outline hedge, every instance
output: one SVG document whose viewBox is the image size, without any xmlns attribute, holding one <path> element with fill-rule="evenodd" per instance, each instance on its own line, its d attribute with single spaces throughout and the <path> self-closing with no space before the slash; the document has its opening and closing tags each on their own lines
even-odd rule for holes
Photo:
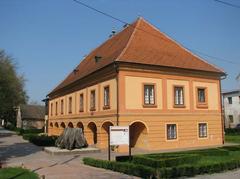
<svg viewBox="0 0 240 179">
<path fill-rule="evenodd" d="M 240 134 L 240 128 L 229 128 L 225 129 L 225 134 L 237 134 L 235 135 Z"/>
<path fill-rule="evenodd" d="M 124 162 L 107 161 L 105 160 L 95 159 L 87 157 L 85 158 L 83 158 L 83 162 L 88 165 L 100 168 L 108 169 L 119 172 L 140 177 L 143 178 L 154 178 L 156 175 L 156 170 L 153 168 L 146 166 L 132 163 Z"/>
<path fill-rule="evenodd" d="M 188 164 L 189 165 L 185 165 L 173 167 L 169 167 L 159 168 L 155 169 L 151 167 L 133 163 L 125 162 L 119 162 L 102 160 L 90 158 L 83 158 L 83 162 L 88 165 L 96 167 L 108 169 L 119 172 L 144 178 L 175 178 L 185 176 L 189 176 L 187 177 L 194 176 L 200 174 L 213 173 L 220 172 L 228 170 L 231 170 L 240 167 L 240 161 L 238 160 L 230 160 L 230 161 L 211 164 L 207 164 L 197 165 L 196 166 Z"/>
<path fill-rule="evenodd" d="M 187 165 L 183 166 L 179 166 L 170 168 L 159 168 L 157 172 L 156 172 L 160 177 L 161 178 L 175 178 L 185 176 L 193 176 L 201 174 L 211 173 L 215 173 L 233 169 L 238 168 L 240 167 L 240 161 L 238 160 L 229 160 L 231 161 L 217 163 L 213 164 L 209 164 L 193 166 Z"/>
<path fill-rule="evenodd" d="M 44 135 L 30 134 L 23 134 L 23 139 L 27 140 L 32 143 L 38 146 L 54 146 L 55 144 L 55 142 L 57 138 L 57 136 L 48 136 Z"/>
<path fill-rule="evenodd" d="M 167 167 L 176 166 L 182 164 L 192 163 L 195 162 L 201 158 L 201 156 L 200 155 L 192 154 L 187 154 L 189 155 L 184 155 L 174 156 L 167 158 L 160 159 L 156 159 L 144 156 L 140 156 L 140 155 L 133 156 L 132 162 L 135 163 L 149 166 L 154 168 L 158 168 Z"/>
</svg>

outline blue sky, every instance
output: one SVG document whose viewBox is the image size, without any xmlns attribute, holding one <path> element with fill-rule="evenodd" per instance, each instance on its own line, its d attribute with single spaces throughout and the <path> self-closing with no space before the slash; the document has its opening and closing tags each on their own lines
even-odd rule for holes
<svg viewBox="0 0 240 179">
<path fill-rule="evenodd" d="M 24 74 L 27 80 L 26 84 L 26 88 L 31 101 L 40 101 L 82 60 L 83 56 L 87 54 L 93 49 L 107 39 L 111 31 L 114 29 L 118 31 L 122 29 L 123 24 L 101 15 L 77 4 L 71 0 L 0 0 L 0 48 L 6 50 L 6 52 L 14 57 L 18 63 L 18 72 Z M 224 90 L 234 89 L 240 86 L 234 79 L 240 71 L 240 9 L 229 7 L 211 0 L 151 0 L 147 1 L 139 0 L 81 0 L 84 2 L 121 19 L 128 22 L 133 22 L 138 16 L 142 16 L 151 23 L 175 40 L 186 47 L 228 60 L 233 61 L 239 64 L 233 64 L 208 58 L 205 59 L 223 69 L 227 72 L 228 78 L 222 82 L 222 86 Z M 240 5 L 240 0 L 229 0 L 227 1 Z"/>
</svg>

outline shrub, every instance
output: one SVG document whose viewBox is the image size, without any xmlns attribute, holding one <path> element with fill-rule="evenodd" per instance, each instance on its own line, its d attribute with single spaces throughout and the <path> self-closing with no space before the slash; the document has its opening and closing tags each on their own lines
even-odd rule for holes
<svg viewBox="0 0 240 179">
<path fill-rule="evenodd" d="M 31 140 L 29 139 L 38 135 L 36 134 L 26 133 L 28 134 L 23 134 L 22 136 L 24 140 Z"/>
<path fill-rule="evenodd" d="M 39 179 L 39 176 L 35 173 L 27 169 L 25 169 L 18 167 L 7 167 L 9 168 L 4 168 L 0 169 L 0 178 L 3 179 Z"/>
<path fill-rule="evenodd" d="M 229 128 L 225 129 L 225 134 L 237 134 L 235 135 L 240 134 L 240 128 Z"/>
<path fill-rule="evenodd" d="M 30 134 L 28 133 L 34 134 L 43 133 L 44 131 L 44 129 L 22 129 L 20 134 Z"/>
<path fill-rule="evenodd" d="M 29 138 L 29 142 L 30 142 L 38 146 L 54 146 L 55 144 L 55 142 L 57 138 L 56 136 L 49 136 L 43 135 L 39 136 L 35 134 L 36 135 L 31 135 Z"/>
<path fill-rule="evenodd" d="M 10 123 L 6 125 L 5 128 L 6 129 L 13 131 L 17 130 L 16 129 L 16 128 L 12 123 L 11 125 Z"/>
<path fill-rule="evenodd" d="M 83 158 L 83 160 L 84 164 L 85 164 L 96 167 L 108 169 L 115 171 L 120 172 L 131 175 L 138 176 L 144 178 L 154 178 L 152 177 L 156 176 L 155 169 L 145 166 L 131 163 L 125 162 L 119 162 L 102 160 L 90 158 L 86 157 L 88 158 Z"/>
</svg>

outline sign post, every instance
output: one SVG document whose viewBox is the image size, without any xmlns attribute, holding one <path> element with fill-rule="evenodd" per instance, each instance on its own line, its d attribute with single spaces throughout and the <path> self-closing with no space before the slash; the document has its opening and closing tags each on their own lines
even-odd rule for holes
<svg viewBox="0 0 240 179">
<path fill-rule="evenodd" d="M 111 155 L 110 151 L 110 147 L 114 145 L 128 145 L 129 147 L 129 160 L 131 157 L 131 152 L 130 139 L 130 135 L 129 126 L 110 126 L 109 129 L 108 146 L 108 157 L 109 161 L 111 159 L 110 155 Z"/>
</svg>

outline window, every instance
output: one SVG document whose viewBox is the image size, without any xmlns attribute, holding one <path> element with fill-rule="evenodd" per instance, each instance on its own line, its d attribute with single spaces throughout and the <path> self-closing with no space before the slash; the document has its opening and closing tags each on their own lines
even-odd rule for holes
<svg viewBox="0 0 240 179">
<path fill-rule="evenodd" d="M 228 103 L 231 104 L 232 104 L 232 97 L 228 97 Z"/>
<path fill-rule="evenodd" d="M 174 104 L 177 106 L 183 106 L 184 104 L 184 91 L 183 87 L 177 86 L 175 86 L 174 89 Z"/>
<path fill-rule="evenodd" d="M 79 111 L 82 112 L 84 111 L 84 99 L 83 94 L 80 94 L 80 99 L 79 103 L 80 101 L 80 106 Z"/>
<path fill-rule="evenodd" d="M 172 140 L 177 138 L 177 133 L 176 124 L 167 124 L 167 140 Z"/>
<path fill-rule="evenodd" d="M 90 110 L 93 111 L 95 110 L 95 90 L 92 90 L 90 96 Z"/>
<path fill-rule="evenodd" d="M 72 97 L 69 97 L 69 105 L 68 112 L 71 113 L 72 113 Z"/>
<path fill-rule="evenodd" d="M 198 102 L 201 103 L 205 103 L 206 101 L 206 97 L 205 88 L 199 88 L 197 89 L 198 93 Z"/>
<path fill-rule="evenodd" d="M 199 138 L 206 138 L 207 136 L 207 124 L 205 123 L 200 123 L 198 124 L 199 130 Z"/>
<path fill-rule="evenodd" d="M 50 112 L 51 110 L 51 117 L 53 114 L 53 103 L 51 103 L 51 107 Z"/>
<path fill-rule="evenodd" d="M 58 115 L 58 102 L 56 102 L 55 105 L 55 115 Z"/>
<path fill-rule="evenodd" d="M 62 98 L 61 103 L 61 114 L 63 114 L 64 107 L 64 103 Z"/>
<path fill-rule="evenodd" d="M 229 122 L 232 123 L 233 123 L 233 115 L 229 115 L 228 118 L 229 118 Z"/>
<path fill-rule="evenodd" d="M 106 86 L 105 88 L 104 86 L 104 109 L 106 109 L 110 107 L 110 95 L 109 90 L 110 92 L 109 87 L 110 86 Z"/>
<path fill-rule="evenodd" d="M 155 97 L 154 85 L 144 85 L 144 105 L 154 105 L 155 103 L 155 99 L 154 95 Z"/>
</svg>

